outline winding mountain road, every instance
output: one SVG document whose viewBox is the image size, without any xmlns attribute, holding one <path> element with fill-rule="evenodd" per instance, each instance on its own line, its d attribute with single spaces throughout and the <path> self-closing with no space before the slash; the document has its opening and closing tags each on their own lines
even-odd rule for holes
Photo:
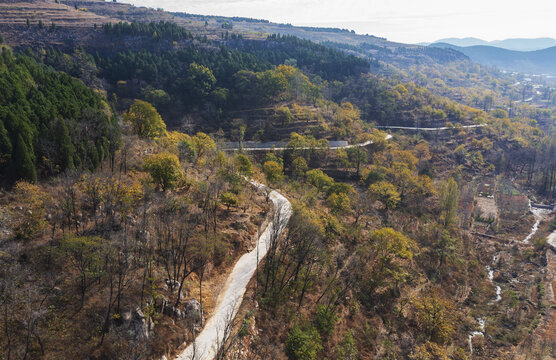
<svg viewBox="0 0 556 360">
<path fill-rule="evenodd" d="M 264 147 L 244 147 L 241 151 L 284 151 L 290 149 L 289 147 L 262 146 Z M 370 140 L 363 143 L 347 145 L 335 146 L 331 146 L 326 149 L 330 150 L 347 149 L 351 148 L 360 147 L 364 147 L 370 145 L 374 141 Z M 299 148 L 296 148 L 296 150 L 310 150 L 315 148 L 307 147 L 303 147 Z M 239 151 L 239 148 L 233 148 L 231 149 L 223 149 L 229 151 Z M 386 140 L 392 139 L 392 135 L 387 135 Z"/>
<path fill-rule="evenodd" d="M 194 342 L 187 347 L 184 352 L 176 358 L 180 360 L 210 360 L 215 358 L 218 349 L 218 345 L 223 342 L 225 335 L 225 328 L 236 315 L 238 311 L 245 293 L 247 285 L 254 273 L 260 260 L 265 256 L 272 236 L 275 231 L 272 220 L 259 238 L 257 246 L 254 250 L 242 256 L 235 265 L 227 280 L 223 291 L 219 297 L 215 310 L 203 329 L 196 338 Z M 280 224 L 284 224 L 281 229 L 276 230 L 280 233 L 283 231 L 291 215 L 292 211 L 291 203 L 281 194 L 273 190 L 270 194 L 270 199 L 273 203 L 275 211 L 279 212 L 280 220 Z M 250 183 L 262 190 L 266 189 L 266 186 L 251 180 Z"/>
<path fill-rule="evenodd" d="M 257 241 L 257 246 L 250 252 L 243 255 L 237 262 L 227 279 L 223 290 L 219 295 L 214 312 L 194 341 L 181 354 L 176 357 L 177 360 L 211 360 L 215 358 L 219 346 L 225 339 L 225 328 L 237 314 L 248 284 L 254 273 L 259 263 L 266 254 L 272 237 L 276 233 L 280 234 L 285 228 L 292 213 L 292 207 L 288 199 L 273 189 L 269 196 L 280 219 L 281 229 L 274 229 L 275 224 L 271 221 Z M 329 149 L 344 149 L 368 146 L 374 142 L 368 141 L 363 143 L 333 147 Z M 250 179 L 251 184 L 261 190 L 270 190 L 266 186 Z M 255 148 L 252 150 L 286 150 L 287 148 Z M 385 139 L 389 140 L 393 136 L 387 135 Z M 243 150 L 249 152 L 248 148 Z"/>
<path fill-rule="evenodd" d="M 393 126 L 377 126 L 377 128 L 382 129 L 391 129 L 408 130 L 429 131 L 439 131 L 453 129 L 457 129 L 454 127 L 415 127 Z M 465 125 L 460 127 L 468 129 L 484 127 L 488 126 L 488 124 L 480 124 L 478 125 Z"/>
</svg>

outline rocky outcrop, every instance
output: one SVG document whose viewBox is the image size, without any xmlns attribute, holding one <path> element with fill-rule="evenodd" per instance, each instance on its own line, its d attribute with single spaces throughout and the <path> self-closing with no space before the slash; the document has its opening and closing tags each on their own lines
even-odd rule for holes
<svg viewBox="0 0 556 360">
<path fill-rule="evenodd" d="M 135 340 L 140 341 L 147 340 L 152 334 L 154 330 L 154 324 L 152 319 L 148 319 L 146 315 L 142 311 L 139 307 L 134 310 L 128 310 L 122 312 L 121 319 L 123 325 L 129 332 L 129 334 L 133 336 Z"/>
<path fill-rule="evenodd" d="M 197 324 L 203 325 L 204 321 L 203 314 L 201 304 L 197 300 L 193 298 L 193 299 L 189 300 L 184 303 L 184 309 L 185 317 L 192 320 Z"/>
</svg>

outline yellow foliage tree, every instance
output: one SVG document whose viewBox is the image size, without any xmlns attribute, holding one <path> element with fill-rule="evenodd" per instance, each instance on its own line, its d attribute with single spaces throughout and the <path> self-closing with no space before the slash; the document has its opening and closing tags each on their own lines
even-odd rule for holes
<svg viewBox="0 0 556 360">
<path fill-rule="evenodd" d="M 169 153 L 161 153 L 159 154 L 151 155 L 144 160 L 143 167 L 151 176 L 154 182 L 162 187 L 163 191 L 174 188 L 181 176 L 180 163 L 178 158 L 176 155 Z"/>
<path fill-rule="evenodd" d="M 412 301 L 414 317 L 418 327 L 429 340 L 442 344 L 448 342 L 455 332 L 456 312 L 454 303 L 450 300 L 442 296 L 438 290 L 432 290 L 428 292 L 420 294 L 416 299 Z"/>
<path fill-rule="evenodd" d="M 449 358 L 445 349 L 434 343 L 430 342 L 425 342 L 427 343 L 417 346 L 416 348 L 410 356 L 410 360 L 448 360 Z"/>
<path fill-rule="evenodd" d="M 202 159 L 210 152 L 216 150 L 216 145 L 213 139 L 208 135 L 199 131 L 192 139 L 195 152 L 197 157 L 196 158 L 197 160 Z"/>
<path fill-rule="evenodd" d="M 283 178 L 283 169 L 281 165 L 274 161 L 268 161 L 264 163 L 263 167 L 263 171 L 268 182 L 274 185 L 275 185 L 281 182 Z"/>
<path fill-rule="evenodd" d="M 395 209 L 400 200 L 400 195 L 396 187 L 392 184 L 386 181 L 380 181 L 369 186 L 368 192 L 371 197 L 372 198 L 379 201 L 384 204 L 386 210 Z"/>
<path fill-rule="evenodd" d="M 127 112 L 123 115 L 124 121 L 129 122 L 132 126 L 135 132 L 141 137 L 153 139 L 157 137 L 162 136 L 166 133 L 166 126 L 161 117 L 156 110 L 150 103 L 136 99 Z"/>
</svg>

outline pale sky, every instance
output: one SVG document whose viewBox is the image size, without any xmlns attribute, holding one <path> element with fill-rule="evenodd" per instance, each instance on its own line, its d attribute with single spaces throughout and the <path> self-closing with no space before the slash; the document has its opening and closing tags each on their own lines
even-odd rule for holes
<svg viewBox="0 0 556 360">
<path fill-rule="evenodd" d="M 320 26 L 348 28 L 362 34 L 368 33 L 374 35 L 386 37 L 390 40 L 408 43 L 428 42 L 448 37 L 477 37 L 489 41 L 510 38 L 556 37 L 556 0 L 371 0 L 119 0 L 137 5 L 160 8 L 170 11 L 181 11 L 195 14 L 250 17 L 297 25 Z"/>
</svg>

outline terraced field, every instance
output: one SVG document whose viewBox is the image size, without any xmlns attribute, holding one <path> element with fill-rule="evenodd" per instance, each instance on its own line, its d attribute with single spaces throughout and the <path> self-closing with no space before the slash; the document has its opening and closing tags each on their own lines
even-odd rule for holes
<svg viewBox="0 0 556 360">
<path fill-rule="evenodd" d="M 28 18 L 32 26 L 36 26 L 41 19 L 45 27 L 49 27 L 53 23 L 58 27 L 87 28 L 94 27 L 94 24 L 100 24 L 112 21 L 109 17 L 98 15 L 90 11 L 86 8 L 79 8 L 65 4 L 57 3 L 54 1 L 43 1 L 23 2 L 9 1 L 0 3 L 0 26 L 25 26 Z"/>
</svg>

